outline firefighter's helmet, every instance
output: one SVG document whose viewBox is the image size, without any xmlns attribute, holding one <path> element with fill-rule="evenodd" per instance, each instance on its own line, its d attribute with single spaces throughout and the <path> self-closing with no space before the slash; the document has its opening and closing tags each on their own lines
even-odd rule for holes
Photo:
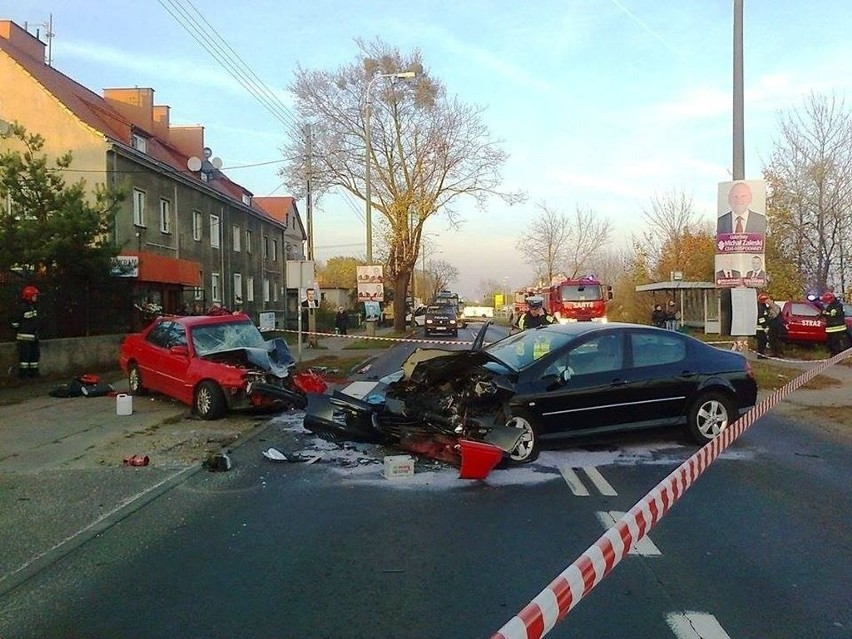
<svg viewBox="0 0 852 639">
<path fill-rule="evenodd" d="M 23 287 L 22 294 L 22 299 L 28 302 L 32 302 L 35 296 L 39 295 L 39 290 L 35 286 L 30 285 Z"/>
<path fill-rule="evenodd" d="M 767 302 L 770 298 L 769 297 L 766 293 L 761 293 L 760 295 L 759 293 L 757 300 L 762 303 L 763 303 Z"/>
<path fill-rule="evenodd" d="M 824 293 L 823 293 L 821 297 L 821 300 L 825 303 L 831 303 L 835 298 L 834 292 L 828 291 Z"/>
</svg>

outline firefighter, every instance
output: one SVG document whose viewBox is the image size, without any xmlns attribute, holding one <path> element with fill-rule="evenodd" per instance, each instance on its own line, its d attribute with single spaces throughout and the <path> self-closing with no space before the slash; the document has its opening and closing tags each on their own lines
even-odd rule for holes
<svg viewBox="0 0 852 639">
<path fill-rule="evenodd" d="M 39 291 L 35 286 L 27 285 L 22 290 L 22 302 L 18 311 L 13 320 L 12 325 L 16 332 L 16 338 L 19 360 L 19 375 L 20 379 L 40 377 L 39 366 L 40 352 L 39 343 L 39 331 L 40 323 L 37 306 Z"/>
<path fill-rule="evenodd" d="M 844 350 L 844 337 L 846 330 L 844 309 L 841 301 L 836 297 L 834 293 L 829 291 L 823 294 L 820 298 L 824 305 L 822 309 L 821 313 L 826 320 L 826 330 L 827 344 L 832 356 L 836 355 Z"/>
<path fill-rule="evenodd" d="M 761 292 L 758 296 L 756 339 L 756 345 L 759 359 L 765 358 L 765 353 L 768 340 L 769 330 L 769 307 L 768 303 L 770 299 L 767 294 Z"/>
<path fill-rule="evenodd" d="M 543 298 L 538 296 L 527 298 L 528 310 L 519 319 L 517 325 L 520 330 L 524 330 L 550 324 L 556 323 L 556 318 L 548 313 L 543 304 Z"/>
</svg>

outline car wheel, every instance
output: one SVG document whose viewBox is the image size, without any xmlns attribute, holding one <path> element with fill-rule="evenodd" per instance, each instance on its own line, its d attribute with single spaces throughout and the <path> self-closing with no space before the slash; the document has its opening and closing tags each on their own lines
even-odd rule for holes
<svg viewBox="0 0 852 639">
<path fill-rule="evenodd" d="M 520 465 L 532 462 L 539 456 L 539 451 L 536 428 L 528 417 L 522 414 L 518 414 L 510 418 L 507 423 L 506 426 L 517 428 L 523 431 L 520 439 L 515 447 L 508 454 L 508 461 L 510 465 Z"/>
<path fill-rule="evenodd" d="M 137 365 L 135 364 L 131 364 L 128 369 L 128 387 L 132 395 L 144 395 L 147 393 L 147 389 L 143 386 L 141 374 Z"/>
<path fill-rule="evenodd" d="M 212 420 L 217 419 L 223 415 L 225 411 L 225 398 L 219 386 L 211 381 L 204 381 L 197 386 L 195 393 L 193 407 L 198 416 L 202 419 L 207 420 Z"/>
<path fill-rule="evenodd" d="M 688 426 L 690 434 L 695 441 L 700 444 L 705 444 L 719 435 L 736 420 L 735 408 L 731 400 L 725 395 L 715 392 L 708 392 L 703 394 L 692 404 L 688 414 Z"/>
</svg>

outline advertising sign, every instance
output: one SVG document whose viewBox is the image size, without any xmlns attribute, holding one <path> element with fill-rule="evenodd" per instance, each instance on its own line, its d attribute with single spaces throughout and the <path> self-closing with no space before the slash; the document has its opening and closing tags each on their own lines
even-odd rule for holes
<svg viewBox="0 0 852 639">
<path fill-rule="evenodd" d="M 373 301 L 380 302 L 384 302 L 383 267 L 380 265 L 356 266 L 357 284 L 357 298 L 359 302 Z"/>
<path fill-rule="evenodd" d="M 718 183 L 718 210 L 716 240 L 715 279 L 717 287 L 730 288 L 743 286 L 757 288 L 765 287 L 767 281 L 765 269 L 766 193 L 765 181 L 757 180 L 739 181 Z"/>
</svg>

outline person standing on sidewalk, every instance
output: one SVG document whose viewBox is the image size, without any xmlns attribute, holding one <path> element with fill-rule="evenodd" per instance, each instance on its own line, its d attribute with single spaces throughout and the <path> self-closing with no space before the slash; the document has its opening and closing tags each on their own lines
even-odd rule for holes
<svg viewBox="0 0 852 639">
<path fill-rule="evenodd" d="M 821 298 L 823 305 L 821 313 L 826 321 L 826 328 L 827 344 L 832 356 L 836 355 L 844 350 L 845 346 L 845 341 L 844 337 L 846 333 L 845 316 L 843 305 L 841 301 L 836 297 L 834 293 L 829 291 L 823 294 Z"/>
<path fill-rule="evenodd" d="M 347 335 L 347 331 L 349 326 L 349 321 L 348 314 L 344 311 L 343 307 L 339 307 L 335 319 L 335 327 L 338 334 L 343 335 Z"/>
<path fill-rule="evenodd" d="M 39 292 L 35 286 L 28 285 L 23 288 L 21 305 L 12 321 L 12 325 L 16 332 L 16 338 L 19 361 L 19 375 L 20 379 L 29 378 L 35 378 L 40 376 L 39 363 L 40 356 L 39 337 L 40 320 L 37 307 Z"/>
</svg>

